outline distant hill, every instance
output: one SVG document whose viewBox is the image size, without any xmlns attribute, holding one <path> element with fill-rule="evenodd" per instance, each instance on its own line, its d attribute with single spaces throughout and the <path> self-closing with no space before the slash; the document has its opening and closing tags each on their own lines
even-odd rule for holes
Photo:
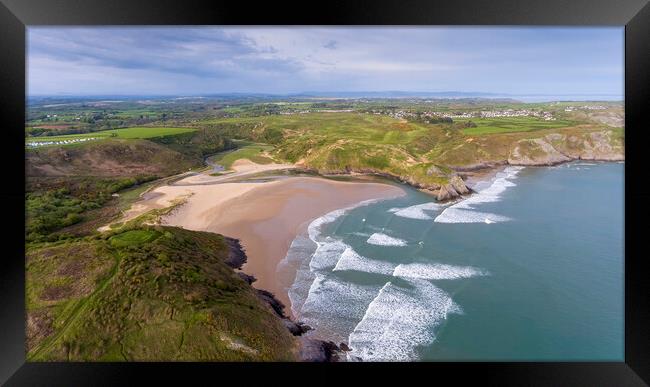
<svg viewBox="0 0 650 387">
<path fill-rule="evenodd" d="M 330 97 L 353 98 L 406 98 L 410 97 L 419 98 L 476 98 L 480 97 L 485 98 L 501 98 L 505 96 L 503 94 L 478 92 L 444 91 L 433 92 L 411 91 L 367 91 L 345 92 L 321 92 L 313 91 L 294 94 L 290 94 L 291 96 L 304 97 Z"/>
</svg>

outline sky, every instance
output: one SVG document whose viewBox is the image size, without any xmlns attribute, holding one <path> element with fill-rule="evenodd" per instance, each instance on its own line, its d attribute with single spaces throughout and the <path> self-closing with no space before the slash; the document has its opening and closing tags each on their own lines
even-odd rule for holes
<svg viewBox="0 0 650 387">
<path fill-rule="evenodd" d="M 238 92 L 243 93 L 289 94 L 307 92 L 351 92 L 384 91 L 437 92 L 444 91 L 479 92 L 516 95 L 544 94 L 551 95 L 623 95 L 624 69 L 624 27 L 568 27 L 391 27 L 383 28 L 355 27 L 175 27 L 29 27 L 27 43 L 27 92 L 29 96 L 48 95 L 185 95 L 189 96 Z"/>
</svg>

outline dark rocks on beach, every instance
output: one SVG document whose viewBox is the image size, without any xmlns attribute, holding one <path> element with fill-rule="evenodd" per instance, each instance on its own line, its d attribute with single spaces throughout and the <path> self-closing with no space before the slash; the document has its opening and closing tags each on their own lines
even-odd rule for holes
<svg viewBox="0 0 650 387">
<path fill-rule="evenodd" d="M 344 343 L 340 343 L 339 346 L 339 347 L 341 351 L 345 351 L 347 352 L 352 350 L 350 349 L 348 345 Z"/>
<path fill-rule="evenodd" d="M 309 326 L 303 323 L 299 322 L 295 322 L 288 318 L 284 318 L 283 323 L 291 333 L 295 336 L 300 336 L 308 331 L 314 329 Z"/>
<path fill-rule="evenodd" d="M 322 341 L 322 346 L 328 360 L 328 361 L 337 360 L 338 360 L 338 353 L 340 350 L 339 348 L 334 342 L 330 341 L 324 342 L 326 341 Z"/>
<path fill-rule="evenodd" d="M 274 295 L 270 292 L 262 289 L 257 289 L 258 296 L 264 301 L 270 305 L 272 309 L 276 312 L 277 315 L 284 318 L 285 317 L 284 311 L 285 305 L 280 301 L 276 299 Z"/>
<path fill-rule="evenodd" d="M 300 336 L 305 333 L 313 329 L 308 325 L 301 322 L 297 322 L 293 321 L 290 317 L 286 316 L 284 312 L 285 306 L 282 302 L 275 298 L 275 296 L 271 292 L 261 289 L 256 289 L 258 296 L 272 308 L 277 315 L 277 316 L 281 318 L 283 325 L 295 336 Z M 248 277 L 253 277 L 247 275 L 243 274 Z"/>
<path fill-rule="evenodd" d="M 229 253 L 226 259 L 225 263 L 229 266 L 235 269 L 240 269 L 247 260 L 245 252 L 238 239 L 223 236 L 229 248 Z"/>
<path fill-rule="evenodd" d="M 440 188 L 436 196 L 438 201 L 442 201 L 449 200 L 453 198 L 458 197 L 459 195 L 454 188 L 450 185 L 445 185 Z"/>
<path fill-rule="evenodd" d="M 330 362 L 339 360 L 338 353 L 351 350 L 346 344 L 342 343 L 340 348 L 333 342 L 329 342 L 301 337 L 301 341 L 300 358 L 305 361 L 316 362 Z M 305 333 L 313 329 L 308 325 L 301 322 L 296 322 L 284 314 L 285 305 L 275 297 L 273 293 L 262 289 L 255 289 L 258 296 L 261 300 L 268 304 L 282 321 L 285 327 L 295 336 L 301 336 Z M 229 249 L 229 253 L 225 263 L 234 269 L 240 269 L 247 259 L 245 252 L 238 239 L 228 237 L 224 237 Z M 256 278 L 243 272 L 237 272 L 237 275 L 250 285 L 257 280 Z"/>
<path fill-rule="evenodd" d="M 301 343 L 300 356 L 301 360 L 309 362 L 335 362 L 340 360 L 339 356 L 340 348 L 333 342 L 307 338 L 302 338 Z"/>
<path fill-rule="evenodd" d="M 295 323 L 299 326 L 303 334 L 304 333 L 314 329 L 312 327 L 306 324 L 301 322 L 300 322 Z"/>
<path fill-rule="evenodd" d="M 250 285 L 257 280 L 254 276 L 246 274 L 247 273 L 241 272 L 237 272 L 237 275 Z"/>
</svg>

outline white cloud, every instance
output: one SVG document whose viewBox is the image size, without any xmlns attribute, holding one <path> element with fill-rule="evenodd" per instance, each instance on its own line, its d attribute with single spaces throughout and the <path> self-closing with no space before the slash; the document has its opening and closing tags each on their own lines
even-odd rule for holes
<svg viewBox="0 0 650 387">
<path fill-rule="evenodd" d="M 272 92 L 281 93 L 306 91 L 399 90 L 424 91 L 455 90 L 509 93 L 528 92 L 576 93 L 617 92 L 622 89 L 623 63 L 623 29 L 587 29 L 416 27 L 369 28 L 365 27 L 333 28 L 248 27 L 88 28 L 31 27 L 28 34 L 29 92 L 41 94 L 62 92 L 96 94 L 134 93 L 139 94 L 158 93 Z"/>
</svg>

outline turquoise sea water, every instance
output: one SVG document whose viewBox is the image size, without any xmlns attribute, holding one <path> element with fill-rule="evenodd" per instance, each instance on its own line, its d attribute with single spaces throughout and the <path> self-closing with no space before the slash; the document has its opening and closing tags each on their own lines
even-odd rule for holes
<svg viewBox="0 0 650 387">
<path fill-rule="evenodd" d="M 549 360 L 622 360 L 624 345 L 624 274 L 623 163 L 575 162 L 554 167 L 532 168 L 508 167 L 494 178 L 475 187 L 478 193 L 460 202 L 443 205 L 432 202 L 431 197 L 410 188 L 405 197 L 377 202 L 363 203 L 354 208 L 335 211 L 312 222 L 307 234 L 296 237 L 283 264 L 299 268 L 295 281 L 289 290 L 294 316 L 315 328 L 309 335 L 348 344 L 352 348 L 348 360 Z"/>
</svg>

